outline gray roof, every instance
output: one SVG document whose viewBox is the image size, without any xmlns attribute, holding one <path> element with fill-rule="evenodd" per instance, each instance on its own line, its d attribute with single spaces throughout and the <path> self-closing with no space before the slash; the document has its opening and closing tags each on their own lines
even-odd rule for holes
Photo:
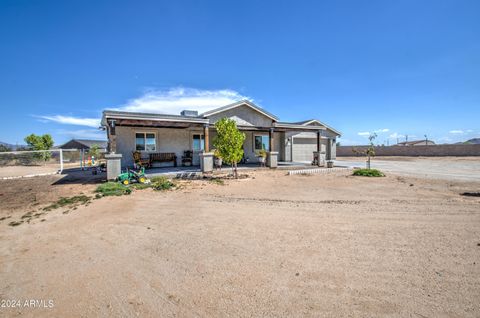
<svg viewBox="0 0 480 318">
<path fill-rule="evenodd" d="M 194 116 L 189 116 L 166 114 L 151 113 L 129 112 L 113 110 L 105 110 L 103 113 L 101 125 L 106 126 L 107 125 L 106 121 L 107 117 L 123 119 L 128 119 L 170 121 L 197 123 L 209 123 L 208 117 L 214 114 L 218 113 L 244 105 L 246 105 L 270 118 L 280 126 L 303 126 L 307 126 L 311 122 L 316 122 L 340 136 L 342 133 L 318 120 L 314 119 L 311 119 L 298 122 L 278 122 L 279 118 L 248 100 L 242 100 L 237 102 L 213 109 L 203 113 L 196 117 Z"/>
<path fill-rule="evenodd" d="M 86 148 L 90 148 L 94 145 L 96 145 L 100 148 L 103 149 L 107 148 L 107 141 L 105 140 L 100 140 L 82 139 L 72 139 L 58 147 L 60 148 L 69 143 L 73 143 L 72 142 L 80 144 L 86 147 Z"/>
<path fill-rule="evenodd" d="M 228 110 L 242 105 L 246 105 L 267 116 L 268 117 L 272 118 L 273 120 L 278 121 L 278 117 L 270 113 L 262 108 L 247 100 L 243 100 L 224 106 L 208 111 L 200 115 L 200 116 L 205 117 L 207 117 L 213 114 Z"/>
<path fill-rule="evenodd" d="M 298 122 L 292 122 L 292 124 L 305 125 L 306 125 L 311 122 L 316 122 L 337 134 L 340 136 L 341 136 L 341 132 L 322 122 L 316 119 L 308 119 L 310 120 L 306 120 Z"/>
<path fill-rule="evenodd" d="M 184 121 L 189 122 L 208 123 L 208 119 L 206 119 L 199 117 L 187 116 L 167 114 L 163 114 L 132 112 L 128 112 L 112 110 L 105 110 L 103 113 L 102 121 L 101 125 L 106 126 L 105 118 L 110 117 L 116 118 L 135 119 L 161 120 Z"/>
</svg>

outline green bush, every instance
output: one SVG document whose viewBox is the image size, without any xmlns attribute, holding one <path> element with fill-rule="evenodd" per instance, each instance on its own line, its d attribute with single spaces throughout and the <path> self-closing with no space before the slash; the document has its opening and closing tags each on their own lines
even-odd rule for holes
<svg viewBox="0 0 480 318">
<path fill-rule="evenodd" d="M 95 192 L 100 194 L 103 196 L 116 196 L 127 195 L 131 193 L 131 189 L 118 182 L 107 182 L 98 186 Z"/>
<path fill-rule="evenodd" d="M 151 181 L 151 185 L 154 190 L 167 190 L 172 188 L 176 185 L 164 176 L 158 176 L 150 179 Z"/>
<path fill-rule="evenodd" d="M 59 208 L 67 206 L 75 206 L 81 204 L 86 204 L 90 202 L 91 198 L 91 197 L 84 195 L 77 195 L 79 196 L 66 197 L 62 197 L 56 202 L 48 206 L 43 208 L 43 210 L 48 211 Z"/>
<path fill-rule="evenodd" d="M 382 172 L 376 169 L 358 169 L 353 172 L 354 177 L 355 176 L 359 176 L 372 177 L 381 177 L 385 176 Z"/>
</svg>

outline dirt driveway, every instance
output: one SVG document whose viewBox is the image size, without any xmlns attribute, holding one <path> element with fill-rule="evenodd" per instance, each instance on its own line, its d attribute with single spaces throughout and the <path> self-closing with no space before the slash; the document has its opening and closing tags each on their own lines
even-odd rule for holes
<svg viewBox="0 0 480 318">
<path fill-rule="evenodd" d="M 148 190 L 136 191 L 129 196 L 102 198 L 64 215 L 62 209 L 50 211 L 43 222 L 39 220 L 13 227 L 0 222 L 0 299 L 53 301 L 53 308 L 0 308 L 0 316 L 56 317 L 174 317 L 346 317 L 480 317 L 480 198 L 458 195 L 463 192 L 480 191 L 480 183 L 420 179 L 391 175 L 376 179 L 338 175 L 286 176 L 284 171 L 258 171 L 245 180 L 228 181 L 226 186 L 197 180 L 178 190 L 162 192 Z"/>
<path fill-rule="evenodd" d="M 376 157 L 372 159 L 371 167 L 384 171 L 419 177 L 452 180 L 480 181 L 480 157 Z M 365 159 L 357 157 L 338 157 L 335 164 L 353 167 L 365 167 Z"/>
</svg>

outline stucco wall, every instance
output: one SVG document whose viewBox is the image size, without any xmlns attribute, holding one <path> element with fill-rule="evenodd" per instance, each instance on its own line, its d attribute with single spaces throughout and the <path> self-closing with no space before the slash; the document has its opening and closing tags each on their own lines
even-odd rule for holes
<svg viewBox="0 0 480 318">
<path fill-rule="evenodd" d="M 420 146 L 381 146 L 375 147 L 376 156 L 480 156 L 480 145 L 461 145 L 442 145 Z M 344 156 L 363 156 L 353 152 L 352 148 L 362 151 L 366 150 L 368 146 L 341 146 L 337 148 L 337 156 L 341 157 Z"/>
<path fill-rule="evenodd" d="M 211 125 L 222 118 L 231 118 L 236 121 L 238 125 L 245 126 L 268 127 L 272 126 L 272 119 L 267 117 L 247 106 L 241 106 L 213 115 L 209 117 Z"/>
<path fill-rule="evenodd" d="M 132 152 L 135 151 L 135 132 L 151 132 L 156 134 L 156 152 L 165 152 L 163 153 L 174 152 L 177 156 L 177 165 L 181 165 L 181 158 L 185 150 L 192 149 L 192 134 L 197 133 L 203 133 L 203 129 L 179 129 L 157 128 L 128 127 L 116 126 L 117 142 L 117 153 L 122 153 L 122 167 L 132 166 L 134 162 L 133 161 Z M 148 157 L 148 152 L 143 151 L 141 156 Z M 165 165 L 172 165 L 169 163 L 165 163 Z"/>
</svg>

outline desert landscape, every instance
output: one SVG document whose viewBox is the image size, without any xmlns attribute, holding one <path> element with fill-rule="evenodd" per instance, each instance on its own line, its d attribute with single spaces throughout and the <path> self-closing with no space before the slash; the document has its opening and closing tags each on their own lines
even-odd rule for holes
<svg viewBox="0 0 480 318">
<path fill-rule="evenodd" d="M 288 175 L 282 170 L 242 170 L 243 179 L 214 182 L 207 180 L 179 180 L 175 189 L 166 191 L 135 190 L 129 195 L 96 199 L 93 193 L 98 180 L 62 182 L 64 175 L 0 181 L 0 300 L 38 299 L 53 302 L 52 308 L 0 308 L 2 317 L 102 316 L 257 317 L 317 317 L 321 316 L 394 317 L 479 317 L 480 310 L 480 197 L 466 195 L 480 192 L 480 181 L 431 178 L 389 173 L 383 178 L 353 177 L 350 170 L 328 174 Z M 60 198 L 83 195 L 90 199 L 73 205 L 44 209 Z M 23 220 L 16 227 L 8 224 Z"/>
</svg>

